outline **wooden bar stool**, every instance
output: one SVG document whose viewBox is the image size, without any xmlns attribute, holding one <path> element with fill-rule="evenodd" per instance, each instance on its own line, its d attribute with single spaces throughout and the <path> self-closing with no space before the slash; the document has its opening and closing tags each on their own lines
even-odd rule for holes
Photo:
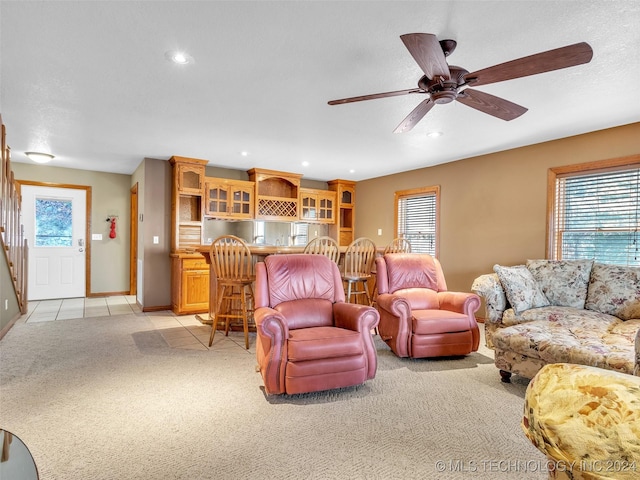
<svg viewBox="0 0 640 480">
<path fill-rule="evenodd" d="M 216 306 L 212 324 L 212 329 L 208 346 L 212 345 L 218 323 L 223 318 L 225 322 L 225 335 L 228 335 L 230 319 L 242 319 L 245 339 L 245 348 L 249 349 L 248 326 L 249 302 L 253 300 L 253 290 L 252 285 L 255 279 L 251 253 L 249 247 L 242 239 L 232 235 L 224 235 L 215 239 L 210 248 L 210 256 L 215 275 L 215 287 L 216 297 L 215 302 Z"/>
<path fill-rule="evenodd" d="M 371 306 L 371 298 L 368 286 L 368 282 L 371 277 L 371 272 L 376 253 L 376 246 L 373 241 L 366 237 L 362 237 L 355 240 L 348 246 L 344 256 L 344 263 L 342 275 L 343 281 L 347 283 L 346 301 L 351 303 L 354 295 L 357 303 L 358 296 L 363 295 L 366 297 L 366 305 Z"/>
</svg>

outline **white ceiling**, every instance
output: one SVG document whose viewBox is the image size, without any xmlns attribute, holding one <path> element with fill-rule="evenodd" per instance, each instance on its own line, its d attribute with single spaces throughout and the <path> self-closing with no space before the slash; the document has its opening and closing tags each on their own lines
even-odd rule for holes
<svg viewBox="0 0 640 480">
<path fill-rule="evenodd" d="M 131 174 L 145 157 L 165 159 L 175 155 L 207 159 L 210 165 L 241 169 L 257 167 L 301 173 L 308 179 L 327 180 L 338 178 L 361 180 L 640 121 L 640 2 L 636 0 L 484 1 L 168 1 L 112 1 L 0 1 L 1 32 L 1 67 L 0 112 L 7 127 L 13 162 L 28 162 L 24 151 L 49 151 L 55 155 L 54 166 Z M 448 62 L 471 72 L 509 60 L 583 41 L 589 43 L 595 52 L 590 64 L 476 88 L 527 107 L 530 111 L 508 123 L 456 102 L 435 106 L 412 131 L 400 135 L 391 132 L 424 97 L 411 95 L 333 106 L 326 105 L 328 100 L 416 87 L 422 73 L 398 36 L 416 32 L 430 33 L 459 42 Z M 165 59 L 165 52 L 182 48 L 195 62 L 179 66 Z M 436 140 L 425 135 L 434 129 L 445 134 Z"/>
</svg>

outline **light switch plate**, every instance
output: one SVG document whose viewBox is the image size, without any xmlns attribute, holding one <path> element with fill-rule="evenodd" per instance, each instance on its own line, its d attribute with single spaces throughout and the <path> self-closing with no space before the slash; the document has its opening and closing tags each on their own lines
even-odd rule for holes
<svg viewBox="0 0 640 480">
<path fill-rule="evenodd" d="M 102 234 L 92 234 L 92 240 L 102 240 Z"/>
<path fill-rule="evenodd" d="M 159 244 L 159 236 L 153 236 L 153 244 Z"/>
</svg>

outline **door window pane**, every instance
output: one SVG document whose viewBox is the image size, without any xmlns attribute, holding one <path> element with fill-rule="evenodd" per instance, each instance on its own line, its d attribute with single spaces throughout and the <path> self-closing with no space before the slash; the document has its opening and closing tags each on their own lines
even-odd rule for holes
<svg viewBox="0 0 640 480">
<path fill-rule="evenodd" d="M 64 199 L 36 198 L 35 211 L 35 246 L 39 247 L 46 246 L 72 246 L 73 231 L 72 226 L 72 201 Z"/>
</svg>

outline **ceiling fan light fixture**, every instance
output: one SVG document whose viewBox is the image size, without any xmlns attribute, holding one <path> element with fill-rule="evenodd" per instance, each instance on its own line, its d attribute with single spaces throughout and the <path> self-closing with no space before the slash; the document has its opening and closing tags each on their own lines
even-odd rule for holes
<svg viewBox="0 0 640 480">
<path fill-rule="evenodd" d="M 40 152 L 25 152 L 25 154 L 28 158 L 37 163 L 44 164 L 50 162 L 54 157 L 55 159 L 54 155 L 46 153 Z"/>
</svg>

